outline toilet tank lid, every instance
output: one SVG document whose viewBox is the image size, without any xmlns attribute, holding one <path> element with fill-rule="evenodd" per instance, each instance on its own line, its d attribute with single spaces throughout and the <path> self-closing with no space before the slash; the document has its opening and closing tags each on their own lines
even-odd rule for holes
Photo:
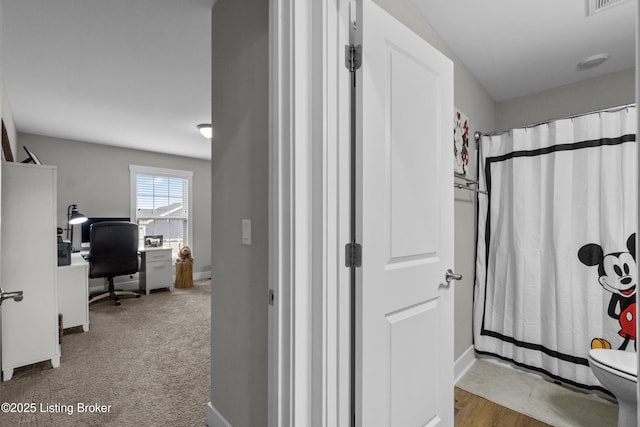
<svg viewBox="0 0 640 427">
<path fill-rule="evenodd" d="M 636 352 L 608 349 L 593 349 L 589 351 L 589 356 L 595 361 L 611 368 L 628 374 L 637 377 L 637 366 L 638 364 Z"/>
</svg>

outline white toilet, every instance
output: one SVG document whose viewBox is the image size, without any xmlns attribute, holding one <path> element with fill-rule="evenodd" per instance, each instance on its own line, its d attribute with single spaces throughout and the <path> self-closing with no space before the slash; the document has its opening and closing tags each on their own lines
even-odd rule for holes
<svg viewBox="0 0 640 427">
<path fill-rule="evenodd" d="M 595 376 L 603 385 L 607 389 L 616 397 L 619 406 L 618 417 L 618 427 L 637 427 L 637 356 L 635 352 L 628 352 L 620 350 L 604 349 L 591 349 L 589 352 L 589 364 Z"/>
</svg>

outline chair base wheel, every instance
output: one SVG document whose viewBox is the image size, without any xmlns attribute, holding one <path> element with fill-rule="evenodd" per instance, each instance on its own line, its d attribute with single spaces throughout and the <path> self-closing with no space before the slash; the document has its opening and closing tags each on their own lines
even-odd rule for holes
<svg viewBox="0 0 640 427">
<path fill-rule="evenodd" d="M 101 294 L 95 295 L 90 297 L 89 302 L 90 304 L 97 301 L 108 298 L 112 300 L 116 306 L 121 306 L 121 298 L 131 297 L 140 298 L 141 294 L 133 291 L 121 290 L 114 290 L 112 285 L 110 282 L 109 287 L 109 291 Z"/>
</svg>

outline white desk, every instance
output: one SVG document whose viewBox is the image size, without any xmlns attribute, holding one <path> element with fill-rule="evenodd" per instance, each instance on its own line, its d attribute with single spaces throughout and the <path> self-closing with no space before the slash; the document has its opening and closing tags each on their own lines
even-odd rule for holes
<svg viewBox="0 0 640 427">
<path fill-rule="evenodd" d="M 71 264 L 66 266 L 58 266 L 58 310 L 63 316 L 63 327 L 68 328 L 77 326 L 81 326 L 86 333 L 89 329 L 88 290 L 88 264 L 79 253 L 71 253 Z"/>
</svg>

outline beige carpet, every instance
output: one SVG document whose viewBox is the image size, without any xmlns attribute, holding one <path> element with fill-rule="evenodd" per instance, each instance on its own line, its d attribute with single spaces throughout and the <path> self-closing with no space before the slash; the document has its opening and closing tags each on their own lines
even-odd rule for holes
<svg viewBox="0 0 640 427">
<path fill-rule="evenodd" d="M 84 334 L 81 329 L 63 335 L 61 365 L 55 370 L 48 361 L 15 370 L 13 379 L 0 384 L 0 402 L 36 403 L 36 413 L 0 413 L 0 426 L 206 426 L 206 405 L 210 398 L 210 310 L 211 280 L 195 281 L 193 288 L 155 291 L 138 299 L 123 298 L 121 307 L 109 301 L 98 302 L 90 306 L 90 330 Z M 107 413 L 78 413 L 79 403 L 111 406 Z"/>
<path fill-rule="evenodd" d="M 616 426 L 618 408 L 616 404 L 592 394 L 579 392 L 542 379 L 537 376 L 519 371 L 484 360 L 477 360 L 467 373 L 463 376 L 456 385 L 462 389 L 556 427 L 593 427 Z"/>
</svg>

